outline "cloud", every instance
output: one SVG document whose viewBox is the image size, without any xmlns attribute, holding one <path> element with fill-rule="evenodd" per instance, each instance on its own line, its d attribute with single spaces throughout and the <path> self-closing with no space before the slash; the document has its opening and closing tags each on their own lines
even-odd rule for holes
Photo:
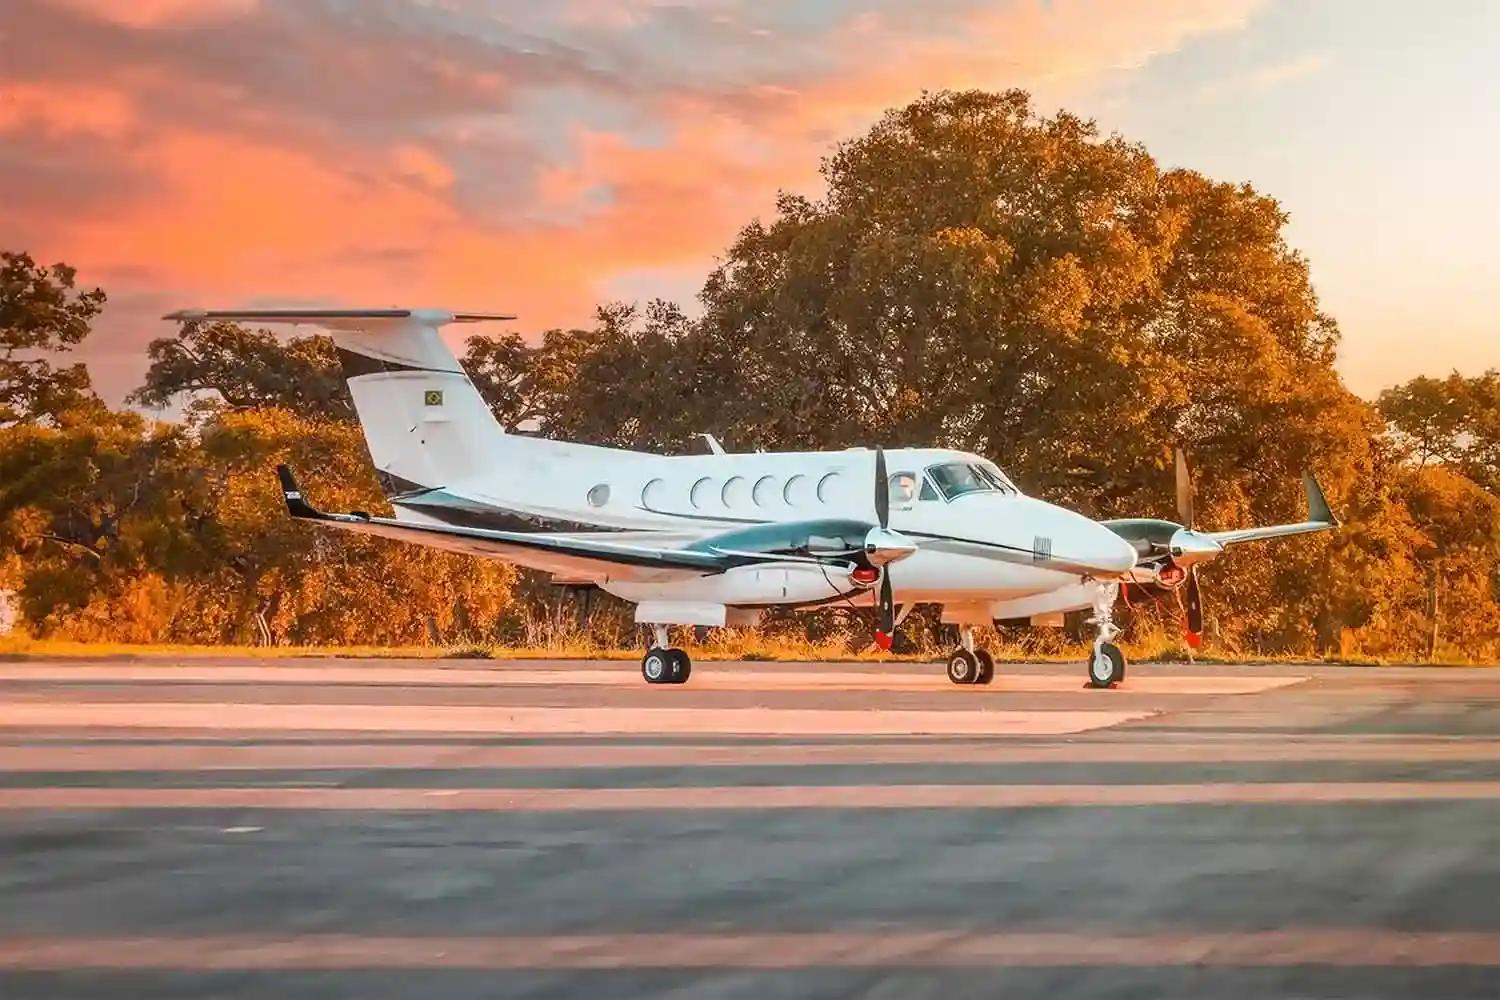
<svg viewBox="0 0 1500 1000">
<path fill-rule="evenodd" d="M 256 9 L 259 0 L 62 0 L 61 5 L 101 19 L 133 27 L 152 27 L 166 24 L 231 18 L 244 15 Z"/>
<path fill-rule="evenodd" d="M 883 110 L 928 89 L 1027 85 L 1061 91 L 1072 81 L 1131 69 L 1203 35 L 1243 26 L 1259 0 L 1020 0 L 1016 2 L 872 0 L 856 8 L 846 0 L 622 0 L 523 5 L 497 0 L 152 0 L 9 0 L 1 32 L 15 55 L 0 65 L 0 171 L 15 210 L 0 218 L 0 243 L 73 263 L 113 294 L 109 344 L 97 351 L 96 380 L 117 397 L 134 384 L 130 346 L 168 331 L 145 313 L 169 299 L 185 305 L 285 301 L 501 307 L 521 312 L 527 329 L 585 321 L 601 298 L 620 288 L 644 292 L 656 274 L 676 293 L 693 267 L 703 273 L 742 224 L 771 208 L 777 189 L 816 190 L 818 163 L 832 141 L 858 133 Z"/>
</svg>

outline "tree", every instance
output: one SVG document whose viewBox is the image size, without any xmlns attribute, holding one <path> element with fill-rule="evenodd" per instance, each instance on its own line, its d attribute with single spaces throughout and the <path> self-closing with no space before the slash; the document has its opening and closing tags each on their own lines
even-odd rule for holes
<svg viewBox="0 0 1500 1000">
<path fill-rule="evenodd" d="M 214 393 L 231 409 L 287 406 L 306 416 L 348 421 L 354 418 L 353 407 L 332 341 L 326 336 L 296 337 L 282 344 L 269 330 L 251 330 L 232 322 L 189 322 L 176 337 L 153 340 L 147 351 L 151 362 L 142 385 L 127 400 L 138 406 L 163 407 L 183 393 L 194 394 L 202 404 L 203 394 Z"/>
<path fill-rule="evenodd" d="M 1421 468 L 1431 463 L 1442 463 L 1494 493 L 1500 493 L 1500 370 L 1492 370 L 1468 379 L 1455 371 L 1443 379 L 1419 377 L 1381 392 L 1378 407 L 1411 461 Z"/>
<path fill-rule="evenodd" d="M 57 367 L 47 355 L 67 351 L 81 343 L 107 299 L 101 290 L 77 291 L 75 270 L 65 265 L 40 266 L 27 254 L 0 250 L 0 426 L 53 420 L 70 409 L 97 405 L 84 364 Z"/>
<path fill-rule="evenodd" d="M 1021 92 L 933 94 L 887 114 L 866 134 L 838 148 L 822 167 L 828 193 L 818 200 L 783 194 L 773 221 L 746 226 L 703 288 L 703 321 L 687 342 L 691 380 L 662 390 L 717 410 L 731 400 L 742 445 L 750 447 L 816 447 L 937 442 L 989 454 L 1032 491 L 1097 515 L 1170 513 L 1172 447 L 1185 446 L 1196 458 L 1202 519 L 1209 528 L 1295 517 L 1302 470 L 1316 468 L 1337 505 L 1370 480 L 1377 423 L 1367 406 L 1347 392 L 1333 368 L 1338 329 L 1320 309 L 1304 261 L 1282 238 L 1285 215 L 1275 201 L 1246 186 L 1215 182 L 1188 170 L 1162 170 L 1143 148 L 1070 115 L 1037 116 Z M 1291 637 L 1274 610 L 1283 605 L 1305 614 L 1319 585 L 1311 564 L 1286 572 L 1260 550 L 1226 559 L 1215 586 L 1249 611 L 1237 632 L 1248 640 L 1311 645 L 1317 631 L 1308 614 Z M 1304 544 L 1308 558 L 1334 558 L 1328 541 Z"/>
</svg>

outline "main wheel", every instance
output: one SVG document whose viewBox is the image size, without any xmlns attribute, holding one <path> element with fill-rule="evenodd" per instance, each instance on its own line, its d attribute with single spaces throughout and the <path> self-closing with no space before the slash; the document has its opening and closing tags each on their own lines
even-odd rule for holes
<svg viewBox="0 0 1500 1000">
<path fill-rule="evenodd" d="M 993 656 L 987 650 L 977 650 L 975 654 L 978 662 L 978 669 L 973 683 L 980 685 L 987 685 L 992 682 L 995 672 L 995 664 Z"/>
<path fill-rule="evenodd" d="M 946 672 L 951 683 L 965 685 L 974 683 L 979 671 L 979 661 L 975 655 L 967 650 L 960 648 L 948 658 Z"/>
<path fill-rule="evenodd" d="M 674 666 L 672 651 L 653 646 L 643 657 L 641 669 L 643 676 L 647 683 L 654 684 L 671 683 L 673 678 Z"/>
<path fill-rule="evenodd" d="M 1088 663 L 1088 675 L 1089 685 L 1096 688 L 1107 688 L 1122 681 L 1125 674 L 1126 660 L 1120 649 L 1112 643 L 1099 643 L 1090 656 Z"/>
<path fill-rule="evenodd" d="M 691 675 L 691 659 L 684 650 L 674 648 L 668 651 L 671 656 L 672 672 L 670 683 L 679 684 L 685 684 Z"/>
</svg>

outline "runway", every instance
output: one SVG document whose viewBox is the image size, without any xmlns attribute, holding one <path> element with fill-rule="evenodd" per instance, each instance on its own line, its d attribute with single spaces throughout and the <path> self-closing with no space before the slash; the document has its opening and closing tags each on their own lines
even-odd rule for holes
<svg viewBox="0 0 1500 1000">
<path fill-rule="evenodd" d="M 1500 992 L 1500 670 L 1139 665 L 1117 691 L 1084 690 L 1081 666 L 1006 665 L 991 688 L 955 688 L 935 665 L 698 663 L 687 687 L 647 687 L 629 662 L 190 660 L 0 662 L 0 997 L 935 996 L 1493 996 Z"/>
</svg>

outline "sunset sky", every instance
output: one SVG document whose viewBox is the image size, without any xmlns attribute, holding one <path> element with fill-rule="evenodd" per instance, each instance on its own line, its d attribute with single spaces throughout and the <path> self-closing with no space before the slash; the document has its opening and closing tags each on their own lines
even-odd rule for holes
<svg viewBox="0 0 1500 1000">
<path fill-rule="evenodd" d="M 1256 185 L 1291 212 L 1290 240 L 1309 257 L 1319 294 L 1344 331 L 1341 371 L 1361 395 L 1416 374 L 1500 367 L 1500 3 L 1468 0 L 1428 4 L 1390 0 L 680 0 L 0 0 L 0 246 L 78 265 L 82 280 L 105 287 L 112 302 L 87 353 L 97 386 L 114 400 L 139 381 L 147 342 L 172 330 L 155 318 L 171 307 L 289 304 L 429 305 L 518 311 L 522 332 L 587 320 L 599 301 L 664 296 L 690 304 L 707 270 L 743 223 L 769 210 L 778 188 L 817 194 L 819 156 L 924 89 L 1028 87 L 1045 113 L 1064 106 L 1144 144 L 1164 163 Z"/>
</svg>

